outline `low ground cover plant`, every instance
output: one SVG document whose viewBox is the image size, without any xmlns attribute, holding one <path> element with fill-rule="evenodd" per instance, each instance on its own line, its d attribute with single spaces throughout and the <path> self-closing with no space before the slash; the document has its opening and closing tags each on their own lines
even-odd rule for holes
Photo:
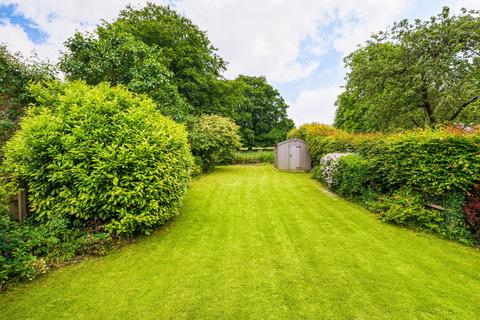
<svg viewBox="0 0 480 320">
<path fill-rule="evenodd" d="M 31 219 L 22 223 L 16 222 L 3 212 L 0 216 L 0 291 L 4 290 L 8 284 L 24 280 L 31 280 L 44 273 L 50 268 L 72 260 L 77 256 L 94 255 L 103 255 L 110 251 L 112 244 L 112 238 L 108 233 L 88 231 L 80 226 L 74 227 L 68 219 L 62 218 L 54 218 L 42 221 Z"/>
<path fill-rule="evenodd" d="M 437 233 L 447 238 L 470 244 L 475 242 L 473 235 L 478 239 L 476 205 L 474 188 L 480 181 L 480 132 L 474 128 L 451 127 L 432 129 L 415 130 L 392 134 L 353 134 L 324 125 L 310 124 L 290 132 L 290 136 L 305 139 L 309 145 L 314 165 L 313 176 L 344 197 L 358 201 L 381 214 L 382 220 Z"/>
</svg>

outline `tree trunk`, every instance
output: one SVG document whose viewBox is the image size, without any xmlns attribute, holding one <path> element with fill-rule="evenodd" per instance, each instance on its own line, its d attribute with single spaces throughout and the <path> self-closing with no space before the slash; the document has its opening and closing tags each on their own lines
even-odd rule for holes
<svg viewBox="0 0 480 320">
<path fill-rule="evenodd" d="M 428 116 L 430 126 L 432 127 L 435 126 L 437 121 L 435 116 L 434 113 L 433 107 L 429 100 L 428 87 L 427 89 L 426 77 L 423 73 L 421 77 L 422 83 L 422 87 L 421 85 L 420 92 L 422 101 L 421 108 L 425 109 L 426 112 Z"/>
</svg>

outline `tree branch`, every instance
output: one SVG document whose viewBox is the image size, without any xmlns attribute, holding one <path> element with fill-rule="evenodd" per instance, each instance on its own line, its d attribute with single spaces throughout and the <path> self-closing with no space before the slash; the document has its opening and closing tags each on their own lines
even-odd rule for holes
<svg viewBox="0 0 480 320">
<path fill-rule="evenodd" d="M 473 103 L 477 100 L 480 99 L 480 95 L 478 95 L 473 97 L 461 105 L 457 110 L 452 116 L 450 119 L 450 121 L 451 121 L 455 120 L 460 113 L 469 105 Z"/>
<path fill-rule="evenodd" d="M 421 128 L 419 127 L 421 127 L 417 121 L 412 117 L 409 117 L 409 118 L 416 126 L 417 127 Z"/>
</svg>

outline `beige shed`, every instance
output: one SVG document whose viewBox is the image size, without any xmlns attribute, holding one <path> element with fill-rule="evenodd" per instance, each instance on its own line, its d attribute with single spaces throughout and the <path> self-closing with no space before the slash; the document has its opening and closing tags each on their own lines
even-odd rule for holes
<svg viewBox="0 0 480 320">
<path fill-rule="evenodd" d="M 279 143 L 275 145 L 274 156 L 274 162 L 275 168 L 280 170 L 295 171 L 309 171 L 311 168 L 311 159 L 308 151 L 308 147 L 305 141 L 298 139 L 294 138 Z"/>
</svg>

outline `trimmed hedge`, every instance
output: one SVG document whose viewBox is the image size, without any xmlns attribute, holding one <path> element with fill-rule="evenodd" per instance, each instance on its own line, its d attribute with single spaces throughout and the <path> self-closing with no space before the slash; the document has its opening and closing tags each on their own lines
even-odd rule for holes
<svg viewBox="0 0 480 320">
<path fill-rule="evenodd" d="M 385 138 L 373 148 L 365 152 L 365 156 L 370 160 L 374 169 L 388 185 L 389 189 L 397 189 L 404 186 L 414 188 L 426 193 L 440 195 L 450 191 L 456 191 L 460 190 L 466 192 L 472 189 L 474 185 L 480 181 L 480 135 L 476 134 L 459 133 L 448 130 L 424 130 L 420 131 L 412 131 L 401 134 L 392 135 Z"/>
<path fill-rule="evenodd" d="M 181 199 L 186 191 L 193 162 L 184 127 L 161 115 L 156 109 L 156 105 L 149 98 L 131 93 L 122 87 L 111 87 L 106 83 L 91 87 L 82 82 L 73 82 L 62 84 L 54 82 L 46 86 L 37 85 L 31 88 L 37 97 L 38 104 L 30 108 L 28 115 L 21 121 L 21 128 L 6 146 L 5 170 L 23 187 L 28 188 L 30 213 L 39 218 L 66 218 L 81 225 L 92 223 L 102 224 L 108 232 L 126 236 L 136 233 L 147 233 L 177 214 Z"/>
</svg>

